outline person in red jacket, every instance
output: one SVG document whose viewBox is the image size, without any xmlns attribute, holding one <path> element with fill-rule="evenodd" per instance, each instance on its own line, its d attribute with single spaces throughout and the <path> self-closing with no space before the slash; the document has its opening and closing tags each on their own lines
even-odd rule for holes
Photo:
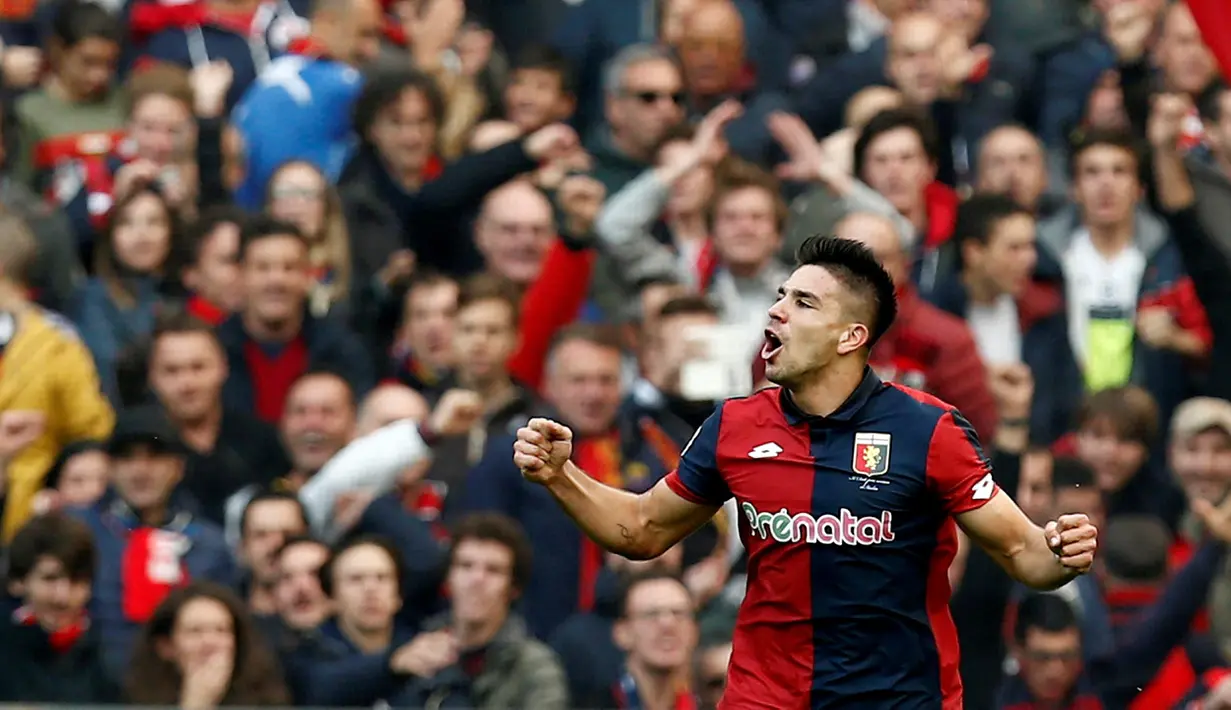
<svg viewBox="0 0 1231 710">
<path fill-rule="evenodd" d="M 883 216 L 869 213 L 854 213 L 842 220 L 835 229 L 838 236 L 861 242 L 871 249 L 894 280 L 897 287 L 898 317 L 893 326 L 876 345 L 871 354 L 869 364 L 882 378 L 933 394 L 959 409 L 973 425 L 982 440 L 992 440 L 997 422 L 997 406 L 989 387 L 986 371 L 969 328 L 964 321 L 925 302 L 910 281 L 908 257 L 893 223 Z"/>
</svg>

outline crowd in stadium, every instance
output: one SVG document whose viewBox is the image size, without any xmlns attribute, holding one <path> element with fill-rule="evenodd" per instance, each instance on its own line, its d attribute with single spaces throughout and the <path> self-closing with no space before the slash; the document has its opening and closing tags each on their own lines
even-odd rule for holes
<svg viewBox="0 0 1231 710">
<path fill-rule="evenodd" d="M 1087 513 L 1101 531 L 1096 570 L 1051 593 L 1026 593 L 986 555 L 965 543 L 949 572 L 967 710 L 1183 710 L 1231 708 L 1231 180 L 1231 9 L 1216 0 L 15 0 L 0 4 L 0 550 L 0 704 L 371 707 L 690 710 L 718 705 L 745 583 L 744 515 L 731 503 L 703 529 L 655 560 L 632 561 L 602 552 L 511 460 L 515 432 L 533 416 L 551 416 L 574 430 L 573 462 L 606 484 L 644 492 L 669 473 L 716 402 L 764 388 L 765 319 L 804 239 L 819 232 L 863 242 L 895 280 L 899 317 L 870 355 L 878 377 L 927 392 L 957 407 L 977 432 L 999 485 L 1040 525 L 1061 513 Z"/>
</svg>

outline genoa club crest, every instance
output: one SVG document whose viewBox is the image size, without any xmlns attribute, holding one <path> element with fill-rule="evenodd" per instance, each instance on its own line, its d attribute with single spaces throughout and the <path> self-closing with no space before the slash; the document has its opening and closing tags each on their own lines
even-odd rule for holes
<svg viewBox="0 0 1231 710">
<path fill-rule="evenodd" d="M 855 435 L 852 469 L 857 474 L 869 477 L 879 476 L 887 473 L 890 451 L 891 435 L 880 433 L 861 433 Z"/>
</svg>

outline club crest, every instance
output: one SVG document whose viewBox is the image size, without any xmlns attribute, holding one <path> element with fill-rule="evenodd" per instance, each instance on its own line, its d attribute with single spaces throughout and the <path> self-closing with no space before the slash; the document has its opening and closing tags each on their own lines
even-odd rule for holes
<svg viewBox="0 0 1231 710">
<path fill-rule="evenodd" d="M 855 435 L 852 469 L 857 474 L 869 477 L 884 475 L 888 470 L 891 440 L 891 435 L 879 433 L 866 433 L 860 432 Z"/>
</svg>

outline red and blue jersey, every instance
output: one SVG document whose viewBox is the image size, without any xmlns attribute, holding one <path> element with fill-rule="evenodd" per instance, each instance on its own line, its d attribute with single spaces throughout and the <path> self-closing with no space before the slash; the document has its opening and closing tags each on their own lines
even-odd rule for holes
<svg viewBox="0 0 1231 710">
<path fill-rule="evenodd" d="M 957 635 L 948 607 L 951 592 L 946 573 L 958 547 L 953 516 L 983 506 L 999 492 L 971 425 L 954 409 L 936 398 L 899 385 L 883 383 L 869 369 L 851 397 L 828 418 L 803 414 L 785 389 L 772 388 L 721 404 L 697 432 L 667 484 L 679 495 L 697 503 L 720 504 L 734 496 L 740 511 L 740 533 L 748 554 L 748 587 L 738 618 L 726 693 L 720 707 L 730 709 L 879 708 L 955 710 L 962 707 Z"/>
</svg>

